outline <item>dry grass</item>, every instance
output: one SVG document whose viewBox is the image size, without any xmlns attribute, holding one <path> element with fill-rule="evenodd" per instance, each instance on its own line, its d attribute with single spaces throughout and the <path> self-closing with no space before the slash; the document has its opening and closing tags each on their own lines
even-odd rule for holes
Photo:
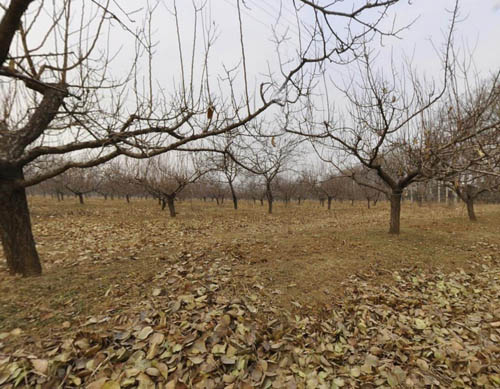
<svg viewBox="0 0 500 389">
<path fill-rule="evenodd" d="M 342 281 L 353 275 L 361 277 L 369 269 L 372 273 L 371 283 L 392 283 L 391 271 L 406 271 L 412 267 L 432 271 L 438 268 L 446 272 L 460 267 L 473 272 L 469 265 L 470 260 L 486 256 L 498 256 L 500 244 L 500 207 L 495 205 L 478 205 L 478 223 L 468 223 L 463 205 L 452 207 L 434 205 L 420 207 L 409 204 L 403 204 L 402 233 L 399 237 L 387 235 L 388 206 L 382 202 L 368 210 L 365 204 L 335 203 L 330 213 L 316 203 L 276 205 L 274 215 L 266 215 L 266 208 L 245 201 L 236 213 L 227 202 L 221 208 L 210 202 L 184 202 L 178 204 L 179 216 L 173 220 L 152 201 L 134 200 L 130 205 L 121 200 L 107 201 L 91 198 L 83 207 L 72 199 L 61 202 L 46 198 L 32 198 L 31 203 L 34 231 L 44 268 L 44 276 L 37 278 L 25 279 L 8 275 L 4 266 L 0 270 L 0 329 L 8 331 L 19 326 L 36 342 L 36 338 L 64 334 L 96 315 L 109 315 L 119 319 L 121 314 L 131 310 L 158 285 L 156 274 L 167 272 L 177 262 L 185 258 L 212 258 L 231 266 L 232 275 L 223 293 L 232 294 L 245 294 L 249 287 L 258 285 L 271 304 L 281 307 L 319 312 L 322 307 L 342 298 Z M 188 276 L 176 286 L 182 291 L 191 288 Z"/>
</svg>

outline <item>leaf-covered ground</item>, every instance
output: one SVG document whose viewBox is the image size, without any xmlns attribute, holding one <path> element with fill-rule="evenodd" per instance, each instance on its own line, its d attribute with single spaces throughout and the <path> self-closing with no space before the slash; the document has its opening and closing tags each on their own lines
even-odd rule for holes
<svg viewBox="0 0 500 389">
<path fill-rule="evenodd" d="M 27 280 L 0 273 L 0 387 L 177 388 L 379 388 L 430 387 L 453 388 L 500 387 L 500 208 L 486 205 L 479 210 L 480 222 L 469 226 L 460 207 L 406 207 L 401 238 L 384 234 L 387 208 L 383 203 L 371 210 L 340 204 L 329 214 L 315 204 L 277 208 L 277 214 L 270 217 L 261 208 L 246 204 L 238 213 L 209 204 L 181 204 L 179 218 L 171 221 L 151 203 L 139 202 L 129 206 L 120 202 L 98 201 L 81 207 L 73 203 L 58 204 L 44 199 L 34 201 L 34 229 L 45 266 L 45 276 Z"/>
</svg>

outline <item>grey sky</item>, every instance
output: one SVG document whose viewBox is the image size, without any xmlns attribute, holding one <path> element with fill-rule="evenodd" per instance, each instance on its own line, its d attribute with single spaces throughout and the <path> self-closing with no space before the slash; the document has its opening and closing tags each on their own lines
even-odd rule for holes
<svg viewBox="0 0 500 389">
<path fill-rule="evenodd" d="M 381 50 L 381 58 L 389 58 L 391 54 L 397 60 L 401 58 L 403 53 L 413 55 L 415 67 L 429 76 L 439 77 L 440 64 L 431 42 L 438 47 L 444 42 L 450 16 L 445 10 L 453 8 L 454 0 L 413 0 L 410 6 L 407 1 L 403 1 L 391 10 L 391 16 L 395 16 L 399 25 L 404 25 L 417 18 L 413 26 L 400 34 L 402 40 L 386 39 Z M 298 40 L 291 1 L 283 1 L 282 17 L 277 25 L 275 20 L 280 4 L 279 0 L 245 0 L 247 7 L 243 7 L 243 17 L 246 54 L 249 71 L 249 80 L 252 85 L 257 80 L 262 81 L 261 73 L 268 72 L 268 67 L 273 71 L 278 71 L 275 43 L 271 42 L 273 25 L 278 31 L 283 32 L 288 28 L 290 37 L 288 54 L 293 57 L 293 48 Z M 475 63 L 480 71 L 485 74 L 496 69 L 500 63 L 500 51 L 496 41 L 500 35 L 500 11 L 497 6 L 500 2 L 496 0 L 461 0 L 460 7 L 461 22 L 457 26 L 455 38 L 458 46 L 468 46 L 473 51 Z M 241 58 L 238 19 L 235 0 L 208 0 L 209 12 L 205 13 L 205 18 L 211 17 L 217 26 L 218 37 L 210 57 L 210 73 L 213 75 L 222 73 L 222 64 L 230 68 L 238 64 Z M 174 20 L 163 7 L 159 7 L 155 14 L 155 39 L 159 41 L 154 61 L 158 78 L 167 84 L 177 78 L 179 70 L 178 53 Z M 184 61 L 189 64 L 193 38 L 192 1 L 177 1 L 183 46 Z M 202 41 L 198 40 L 196 53 L 202 54 Z M 165 0 L 164 3 L 171 6 L 172 1 Z M 383 59 L 379 66 L 387 66 Z M 393 19 L 383 22 L 389 23 Z"/>
</svg>

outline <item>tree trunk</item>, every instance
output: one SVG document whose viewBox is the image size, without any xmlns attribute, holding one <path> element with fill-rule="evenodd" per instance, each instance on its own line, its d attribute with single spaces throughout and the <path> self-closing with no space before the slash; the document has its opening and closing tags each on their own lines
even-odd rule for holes
<svg viewBox="0 0 500 389">
<path fill-rule="evenodd" d="M 173 197 L 167 197 L 167 202 L 171 218 L 172 217 L 176 217 L 175 202 L 175 196 L 171 196 Z"/>
<path fill-rule="evenodd" d="M 390 197 L 391 210 L 390 213 L 390 225 L 389 234 L 400 234 L 400 222 L 401 204 L 401 200 L 402 194 L 401 190 L 393 190 Z"/>
<path fill-rule="evenodd" d="M 266 195 L 268 202 L 268 213 L 271 214 L 272 214 L 273 204 L 273 197 L 271 189 L 269 182 L 266 186 Z"/>
<path fill-rule="evenodd" d="M 129 203 L 130 203 L 130 195 L 127 194 L 126 197 L 126 202 Z"/>
<path fill-rule="evenodd" d="M 371 202 L 369 198 L 367 200 L 367 207 L 369 210 L 371 206 Z"/>
<path fill-rule="evenodd" d="M 13 182 L 4 181 L 0 181 L 0 234 L 4 252 L 9 270 L 13 273 L 17 273 L 26 276 L 40 275 L 42 271 L 40 262 L 32 232 L 29 210 L 26 195 L 25 187 L 16 187 Z M 16 176 L 22 179 L 22 171 L 17 171 Z"/>
<path fill-rule="evenodd" d="M 77 195 L 79 199 L 79 203 L 82 204 L 84 204 L 84 200 L 83 195 L 82 193 L 78 193 Z"/>
<path fill-rule="evenodd" d="M 466 202 L 467 209 L 469 220 L 473 222 L 477 221 L 477 218 L 475 214 L 474 206 L 474 202 L 473 198 L 468 197 L 465 202 Z"/>
<path fill-rule="evenodd" d="M 230 189 L 232 198 L 233 206 L 236 211 L 238 208 L 238 201 L 234 188 L 232 184 L 232 182 L 229 182 Z"/>
<path fill-rule="evenodd" d="M 330 196 L 328 196 L 327 201 L 327 209 L 330 210 L 331 210 L 332 199 L 334 199 Z"/>
</svg>

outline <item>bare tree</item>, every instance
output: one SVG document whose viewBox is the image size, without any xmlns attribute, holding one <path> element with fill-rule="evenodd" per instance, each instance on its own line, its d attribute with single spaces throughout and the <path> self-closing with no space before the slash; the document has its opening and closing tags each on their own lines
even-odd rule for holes
<svg viewBox="0 0 500 389">
<path fill-rule="evenodd" d="M 371 207 L 371 202 L 375 205 L 378 201 L 383 191 L 378 189 L 383 186 L 383 182 L 378 176 L 374 170 L 370 169 L 360 166 L 360 167 L 352 169 L 350 173 L 350 176 L 356 184 L 355 190 L 359 191 L 360 195 L 367 201 L 367 208 L 370 209 Z"/>
<path fill-rule="evenodd" d="M 1 7 L 3 12 L 0 22 L 0 76 L 5 82 L 0 86 L 4 109 L 0 122 L 0 231 L 5 255 L 9 269 L 13 272 L 29 275 L 41 274 L 41 266 L 34 242 L 25 189 L 73 168 L 86 168 L 104 163 L 122 154 L 135 158 L 147 158 L 177 149 L 189 143 L 231 131 L 250 122 L 274 106 L 294 102 L 310 92 L 311 82 L 320 63 L 328 59 L 341 61 L 342 55 L 351 53 L 360 42 L 382 32 L 377 26 L 388 10 L 398 0 L 367 2 L 351 12 L 335 12 L 333 3 L 322 6 L 316 2 L 301 0 L 302 4 L 313 9 L 316 17 L 312 27 L 300 22 L 299 56 L 280 58 L 281 68 L 279 72 L 271 72 L 258 88 L 258 96 L 250 96 L 244 56 L 240 66 L 227 72 L 225 87 L 210 90 L 208 66 L 209 53 L 214 43 L 215 31 L 211 26 L 202 32 L 199 23 L 202 9 L 193 2 L 194 30 L 193 54 L 200 34 L 204 34 L 201 55 L 187 63 L 181 45 L 181 31 L 177 27 L 177 39 L 179 43 L 180 79 L 174 91 L 168 93 L 154 85 L 152 60 L 155 44 L 151 35 L 156 4 L 145 8 L 144 28 L 129 27 L 132 18 L 113 1 L 79 3 L 69 0 L 54 2 L 36 2 L 32 0 L 13 0 Z M 137 49 L 129 68 L 120 80 L 112 75 L 110 64 L 116 53 L 111 51 L 110 34 L 125 29 Z M 246 90 L 240 100 L 234 88 L 235 75 L 241 68 Z M 43 163 L 45 156 L 66 155 L 61 164 Z M 338 32 L 330 27 L 333 19 L 346 21 Z M 287 41 L 286 36 L 276 36 L 279 54 Z M 176 26 L 181 24 L 175 1 L 172 12 Z M 199 76 L 189 70 L 202 63 Z M 352 26 L 361 27 L 361 33 L 350 32 Z M 244 53 L 244 37 L 242 33 L 240 50 Z M 140 73 L 143 59 L 148 71 Z M 297 8 L 297 16 L 301 17 L 302 8 Z M 123 29 L 112 29 L 118 23 Z"/>
<path fill-rule="evenodd" d="M 76 196 L 79 200 L 79 204 L 84 204 L 84 196 L 94 192 L 97 192 L 102 182 L 103 178 L 101 172 L 96 167 L 91 169 L 71 169 L 67 171 L 55 178 L 68 192 Z"/>
<path fill-rule="evenodd" d="M 471 75 L 462 67 L 461 77 L 454 73 L 450 81 L 451 87 L 442 106 L 426 123 L 433 155 L 436 160 L 434 164 L 424 171 L 425 177 L 429 179 L 435 178 L 441 180 L 448 188 L 452 189 L 467 206 L 468 216 L 471 221 L 477 221 L 474 209 L 474 201 L 486 192 L 495 191 L 500 187 L 500 160 L 499 156 L 500 126 L 500 71 L 489 79 L 481 81 L 476 78 L 475 83 L 470 79 Z"/>
<path fill-rule="evenodd" d="M 274 196 L 274 189 L 273 185 L 278 175 L 292 168 L 291 164 L 297 156 L 297 147 L 302 141 L 296 137 L 278 131 L 275 133 L 267 131 L 259 125 L 259 127 L 250 129 L 250 134 L 257 134 L 246 138 L 242 138 L 239 148 L 244 151 L 239 153 L 238 160 L 232 155 L 233 160 L 251 173 L 261 177 L 265 190 L 265 194 L 268 204 L 268 213 L 271 214 L 273 210 Z"/>
<path fill-rule="evenodd" d="M 408 69 L 400 75 L 393 66 L 388 77 L 382 70 L 376 71 L 372 57 L 373 53 L 365 46 L 363 55 L 356 58 L 356 62 L 359 66 L 359 74 L 351 74 L 344 86 L 335 85 L 342 91 L 349 102 L 345 116 L 333 117 L 334 110 L 327 97 L 326 119 L 320 124 L 311 113 L 308 120 L 298 121 L 296 127 L 300 130 L 288 130 L 306 136 L 317 141 L 316 149 L 323 160 L 331 163 L 342 172 L 353 172 L 357 164 L 376 172 L 381 184 L 356 180 L 361 184 L 386 194 L 391 204 L 389 233 L 399 234 L 400 228 L 401 198 L 404 190 L 421 175 L 426 165 L 434 163 L 430 153 L 429 138 L 421 127 L 421 116 L 427 112 L 441 99 L 445 92 L 450 64 L 451 40 L 458 12 L 458 1 L 452 13 L 448 37 L 443 54 L 444 72 L 442 86 L 438 88 L 433 84 L 427 85 L 419 79 L 412 70 Z M 412 85 L 409 91 L 406 85 Z M 355 173 L 352 178 L 356 179 Z"/>
<path fill-rule="evenodd" d="M 206 166 L 202 166 L 198 161 L 185 155 L 167 156 L 161 156 L 152 158 L 145 163 L 138 163 L 136 169 L 135 177 L 136 183 L 147 191 L 150 195 L 159 200 L 163 211 L 167 205 L 171 217 L 176 217 L 175 201 L 179 194 L 190 184 L 194 183 L 209 171 Z"/>
<path fill-rule="evenodd" d="M 236 191 L 236 181 L 242 170 L 241 166 L 235 162 L 235 158 L 238 158 L 235 153 L 236 153 L 234 146 L 235 139 L 237 134 L 223 134 L 223 135 L 213 140 L 213 148 L 224 152 L 220 153 L 212 153 L 210 156 L 210 163 L 215 166 L 215 170 L 221 173 L 229 187 L 233 204 L 233 209 L 238 210 L 238 197 Z M 232 154 L 234 158 L 231 158 Z"/>
<path fill-rule="evenodd" d="M 128 204 L 133 196 L 142 196 L 146 192 L 137 187 L 133 173 L 134 167 L 131 160 L 123 159 L 116 159 L 101 166 L 102 181 L 98 192 L 104 195 L 109 195 L 113 199 L 115 195 L 124 198 Z"/>
<path fill-rule="evenodd" d="M 243 196 L 247 198 L 252 200 L 255 205 L 258 199 L 262 207 L 263 206 L 265 194 L 259 181 L 257 176 L 247 170 L 243 170 L 242 176 L 243 180 L 240 190 Z"/>
<path fill-rule="evenodd" d="M 291 175 L 281 174 L 275 179 L 275 183 L 276 191 L 281 198 L 284 202 L 286 206 L 289 204 L 293 197 L 297 195 L 300 183 L 297 178 Z"/>
</svg>

